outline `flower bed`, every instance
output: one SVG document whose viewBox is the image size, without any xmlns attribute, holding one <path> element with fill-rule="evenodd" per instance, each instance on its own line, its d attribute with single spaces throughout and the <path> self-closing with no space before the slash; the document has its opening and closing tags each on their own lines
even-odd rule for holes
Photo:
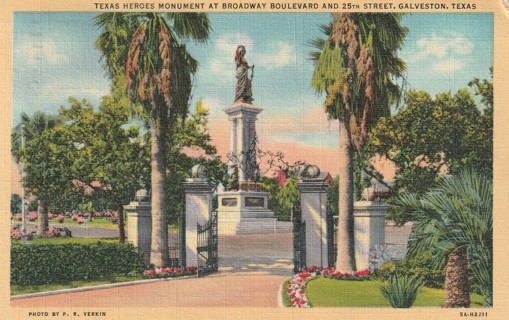
<svg viewBox="0 0 509 320">
<path fill-rule="evenodd" d="M 343 273 L 336 271 L 332 268 L 327 269 L 323 269 L 317 266 L 303 268 L 303 272 L 295 275 L 291 278 L 288 284 L 287 293 L 289 297 L 289 302 L 292 307 L 303 308 L 307 308 L 311 307 L 307 298 L 305 290 L 306 283 L 316 276 L 321 274 L 326 278 L 341 280 L 358 280 L 360 281 L 369 279 L 370 273 L 369 269 L 354 272 L 352 273 Z"/>
<path fill-rule="evenodd" d="M 287 292 L 289 297 L 290 297 L 289 302 L 292 307 L 301 308 L 309 308 L 310 306 L 307 297 L 305 293 L 305 284 L 312 278 L 318 274 L 314 272 L 312 273 L 306 272 L 297 274 L 292 277 L 288 284 Z"/>
<path fill-rule="evenodd" d="M 144 277 L 149 279 L 164 278 L 176 277 L 187 276 L 196 274 L 198 267 L 194 266 L 189 266 L 191 267 L 179 268 L 175 267 L 161 268 L 146 270 L 143 273 Z"/>
<path fill-rule="evenodd" d="M 23 239 L 23 235 L 22 230 L 18 228 L 14 228 L 12 231 L 11 229 L 10 238 L 15 240 L 19 240 Z M 28 233 L 27 231 L 26 235 L 26 239 L 28 240 L 32 240 L 34 236 L 35 232 Z"/>
<path fill-rule="evenodd" d="M 329 278 L 339 280 L 365 280 L 369 278 L 370 272 L 368 269 L 358 271 L 351 273 L 342 273 L 331 268 L 322 271 L 322 273 L 325 278 Z"/>
</svg>

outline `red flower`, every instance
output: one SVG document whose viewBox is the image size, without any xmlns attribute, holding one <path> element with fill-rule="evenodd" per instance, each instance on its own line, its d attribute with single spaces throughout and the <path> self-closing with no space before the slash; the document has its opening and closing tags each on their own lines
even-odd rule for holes
<svg viewBox="0 0 509 320">
<path fill-rule="evenodd" d="M 311 274 L 309 273 L 301 273 L 303 274 L 299 274 L 299 277 L 304 280 L 311 276 Z"/>
<path fill-rule="evenodd" d="M 354 274 L 357 276 L 368 276 L 369 274 L 369 269 L 365 269 L 360 271 L 359 271 Z"/>
</svg>

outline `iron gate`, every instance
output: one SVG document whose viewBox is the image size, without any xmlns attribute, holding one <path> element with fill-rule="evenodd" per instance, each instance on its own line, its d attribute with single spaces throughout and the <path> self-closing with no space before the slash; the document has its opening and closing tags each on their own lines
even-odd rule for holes
<svg viewBox="0 0 509 320">
<path fill-rule="evenodd" d="M 306 232 L 305 221 L 302 221 L 301 214 L 301 210 L 300 206 L 295 205 L 293 209 L 293 236 L 294 258 L 294 267 L 293 272 L 296 273 L 302 272 L 306 265 Z"/>
<path fill-rule="evenodd" d="M 213 211 L 210 220 L 204 225 L 197 224 L 197 242 L 198 264 L 198 276 L 218 271 L 218 234 L 217 215 L 217 211 Z"/>
</svg>

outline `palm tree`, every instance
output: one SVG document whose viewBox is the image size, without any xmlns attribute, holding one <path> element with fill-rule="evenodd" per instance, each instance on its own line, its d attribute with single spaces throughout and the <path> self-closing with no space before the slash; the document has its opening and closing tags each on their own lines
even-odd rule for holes
<svg viewBox="0 0 509 320">
<path fill-rule="evenodd" d="M 493 199 L 492 180 L 474 172 L 465 171 L 455 176 L 445 176 L 429 191 L 420 197 L 416 194 L 406 193 L 399 196 L 396 200 L 396 205 L 409 213 L 414 224 L 408 245 L 408 251 L 407 256 L 414 257 L 431 250 L 434 257 L 434 267 L 440 269 L 445 268 L 445 286 L 446 294 L 445 307 L 468 307 L 470 303 L 469 293 L 470 289 L 469 276 L 469 268 L 471 269 L 476 283 L 483 294 L 487 306 L 492 306 L 492 268 L 493 264 L 492 255 L 493 233 Z"/>
<path fill-rule="evenodd" d="M 35 112 L 31 117 L 25 113 L 21 113 L 21 121 L 13 130 L 11 137 L 12 148 L 11 151 L 18 165 L 22 160 L 22 128 L 24 125 L 25 131 L 25 138 L 28 142 L 33 141 L 36 137 L 41 137 L 45 131 L 55 127 L 62 120 L 57 116 L 47 115 L 41 112 Z M 37 235 L 40 237 L 45 237 L 48 226 L 48 219 L 49 199 L 44 199 L 41 193 L 38 198 L 38 220 Z M 39 195 L 35 194 L 33 195 L 37 196 Z"/>
<path fill-rule="evenodd" d="M 149 128 L 151 140 L 151 196 L 152 212 L 151 263 L 157 266 L 165 266 L 169 265 L 168 244 L 168 222 L 166 182 L 167 169 L 166 164 L 168 127 L 173 120 L 187 112 L 192 81 L 191 74 L 196 72 L 197 63 L 187 52 L 180 40 L 192 39 L 202 43 L 207 40 L 210 29 L 210 23 L 205 13 L 142 13 L 140 14 L 125 14 L 124 29 L 130 32 L 129 42 L 127 54 L 117 52 L 116 50 L 125 50 L 124 40 L 118 42 L 116 47 L 107 47 L 104 42 L 109 36 L 100 37 L 97 44 L 106 58 L 106 63 L 119 63 L 115 68 L 108 67 L 108 71 L 117 74 L 120 64 L 125 72 L 125 82 L 128 98 L 135 104 L 140 104 L 148 116 Z M 110 27 L 109 23 L 117 23 L 120 19 L 111 14 L 109 21 L 107 16 L 100 15 L 96 21 L 109 35 L 115 37 L 116 29 Z"/>
<path fill-rule="evenodd" d="M 353 164 L 354 152 L 361 152 L 368 132 L 380 117 L 389 115 L 391 106 L 400 100 L 401 89 L 393 80 L 402 76 L 405 69 L 405 63 L 397 57 L 397 52 L 401 47 L 408 30 L 400 25 L 402 14 L 396 13 L 385 14 L 375 13 L 335 13 L 332 18 L 332 22 L 328 25 L 321 26 L 322 31 L 328 36 L 327 40 L 314 40 L 310 43 L 320 51 L 311 52 L 311 58 L 316 62 L 311 85 L 317 92 L 326 94 L 324 106 L 330 118 L 338 120 L 340 141 L 339 150 L 339 205 L 337 271 L 350 272 L 356 270 L 354 241 L 353 198 Z"/>
</svg>

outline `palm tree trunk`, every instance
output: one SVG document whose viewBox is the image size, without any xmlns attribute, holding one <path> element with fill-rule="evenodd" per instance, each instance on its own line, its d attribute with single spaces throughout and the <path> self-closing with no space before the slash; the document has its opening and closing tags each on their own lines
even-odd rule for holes
<svg viewBox="0 0 509 320">
<path fill-rule="evenodd" d="M 166 125 L 164 119 L 160 119 L 157 112 L 157 108 L 153 108 L 150 117 L 151 149 L 151 199 L 152 221 L 151 248 L 151 253 L 150 262 L 156 267 L 165 267 L 169 265 L 168 228 L 168 223 L 166 206 L 167 202 L 166 189 L 166 177 L 165 150 L 164 143 L 165 145 Z"/>
<path fill-rule="evenodd" d="M 125 232 L 125 228 L 123 204 L 120 201 L 117 206 L 118 218 L 119 218 L 118 222 L 119 234 L 119 243 L 125 243 L 126 237 Z"/>
<path fill-rule="evenodd" d="M 48 223 L 48 202 L 44 200 L 38 200 L 38 221 L 37 236 L 42 237 L 46 237 L 46 230 L 47 232 L 49 226 Z"/>
<path fill-rule="evenodd" d="M 348 121 L 339 120 L 339 138 L 340 142 L 339 147 L 339 201 L 338 206 L 339 210 L 338 229 L 338 247 L 336 261 L 336 270 L 343 272 L 351 272 L 356 271 L 354 239 L 353 199 L 353 151 L 351 143 Z"/>
<path fill-rule="evenodd" d="M 470 305 L 470 298 L 469 294 L 470 288 L 468 274 L 468 259 L 466 247 L 462 247 L 451 252 L 448 256 L 445 279 L 445 291 L 446 295 L 445 300 L 445 307 L 452 308 L 468 308 Z"/>
</svg>

